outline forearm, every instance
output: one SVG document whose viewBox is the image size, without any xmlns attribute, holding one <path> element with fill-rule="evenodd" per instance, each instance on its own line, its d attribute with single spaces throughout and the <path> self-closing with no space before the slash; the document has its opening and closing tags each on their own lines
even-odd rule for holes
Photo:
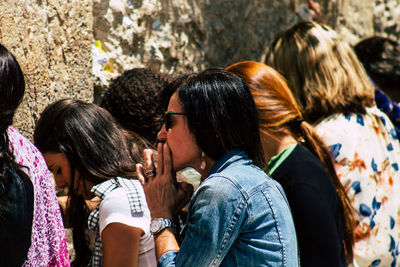
<svg viewBox="0 0 400 267">
<path fill-rule="evenodd" d="M 163 254 L 169 251 L 179 251 L 179 246 L 172 228 L 166 228 L 166 229 L 162 231 L 158 234 L 154 235 L 155 246 L 156 252 L 157 262 Z"/>
</svg>

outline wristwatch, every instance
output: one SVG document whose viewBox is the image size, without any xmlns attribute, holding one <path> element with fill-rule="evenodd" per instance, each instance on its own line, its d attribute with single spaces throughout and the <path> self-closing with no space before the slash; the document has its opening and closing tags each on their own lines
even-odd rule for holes
<svg viewBox="0 0 400 267">
<path fill-rule="evenodd" d="M 171 219 L 161 218 L 155 218 L 151 220 L 150 227 L 150 231 L 153 235 L 157 234 L 163 230 L 167 228 L 174 228 L 174 230 L 175 230 L 177 226 L 176 225 Z"/>
</svg>

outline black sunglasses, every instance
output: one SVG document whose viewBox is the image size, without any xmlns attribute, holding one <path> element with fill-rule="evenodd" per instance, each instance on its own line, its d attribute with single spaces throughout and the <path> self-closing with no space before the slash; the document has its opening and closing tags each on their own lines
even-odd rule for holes
<svg viewBox="0 0 400 267">
<path fill-rule="evenodd" d="M 166 111 L 164 114 L 164 122 L 166 129 L 167 130 L 171 128 L 172 127 L 172 123 L 173 123 L 171 119 L 171 115 L 186 115 L 186 113 L 170 111 Z"/>
</svg>

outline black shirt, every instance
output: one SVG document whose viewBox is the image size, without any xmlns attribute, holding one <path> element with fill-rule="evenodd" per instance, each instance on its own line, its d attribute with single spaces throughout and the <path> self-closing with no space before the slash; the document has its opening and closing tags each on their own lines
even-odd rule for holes
<svg viewBox="0 0 400 267">
<path fill-rule="evenodd" d="M 28 177 L 23 177 L 15 170 L 11 168 L 6 168 L 6 175 L 0 182 L 0 199 L 1 203 L 0 216 L 0 266 L 6 266 L 10 267 L 17 266 L 21 266 L 27 258 L 27 253 L 31 244 L 31 237 L 33 217 L 34 192 L 32 183 Z"/>
<path fill-rule="evenodd" d="M 281 184 L 287 196 L 292 212 L 296 230 L 300 252 L 300 256 L 301 266 L 330 266 L 334 267 L 343 266 L 347 266 L 346 261 L 343 242 L 344 235 L 341 212 L 336 191 L 333 183 L 329 175 L 319 159 L 302 145 L 297 145 L 290 155 L 279 165 L 270 176 Z"/>
</svg>

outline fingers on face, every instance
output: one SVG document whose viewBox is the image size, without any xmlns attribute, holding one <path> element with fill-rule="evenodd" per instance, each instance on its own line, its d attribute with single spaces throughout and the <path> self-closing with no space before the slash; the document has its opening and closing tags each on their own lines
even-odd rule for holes
<svg viewBox="0 0 400 267">
<path fill-rule="evenodd" d="M 145 167 L 144 165 L 144 167 L 146 171 L 154 170 L 155 168 L 153 161 L 153 150 L 149 149 L 145 149 L 143 152 L 144 160 Z"/>
<path fill-rule="evenodd" d="M 166 172 L 169 173 L 172 171 L 170 150 L 167 144 L 160 142 L 157 148 L 157 173 L 161 174 Z M 144 166 L 137 164 L 137 169 L 138 175 L 144 176 L 144 181 L 148 182 L 147 179 L 155 177 L 156 169 L 154 163 L 154 151 L 150 149 L 146 149 L 143 151 L 144 161 Z"/>
<path fill-rule="evenodd" d="M 154 163 L 154 151 L 151 149 L 146 149 L 143 151 L 144 161 L 144 174 L 146 179 L 150 179 L 155 177 L 156 175 L 156 169 Z"/>
<path fill-rule="evenodd" d="M 170 173 L 171 171 L 171 159 L 170 150 L 166 142 L 165 144 L 164 142 L 163 147 L 163 159 L 164 171 Z"/>
<path fill-rule="evenodd" d="M 157 163 L 158 171 L 159 173 L 163 173 L 164 169 L 163 158 L 164 157 L 163 152 L 163 144 L 165 143 L 159 142 L 157 148 L 158 153 L 157 154 Z"/>
<path fill-rule="evenodd" d="M 136 170 L 137 176 L 139 180 L 142 184 L 145 184 L 147 181 L 147 179 L 144 173 L 144 169 L 142 164 L 138 163 L 137 165 L 136 163 Z"/>
</svg>

